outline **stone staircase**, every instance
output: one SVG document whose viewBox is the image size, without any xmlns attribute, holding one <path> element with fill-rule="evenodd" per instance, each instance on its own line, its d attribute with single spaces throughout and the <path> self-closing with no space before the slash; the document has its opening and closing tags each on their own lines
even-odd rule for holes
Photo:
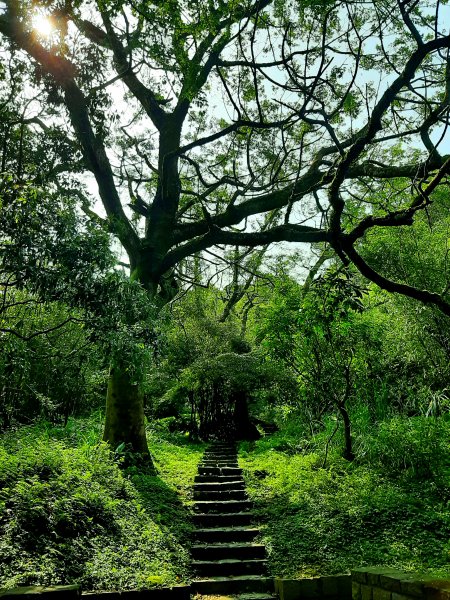
<svg viewBox="0 0 450 600">
<path fill-rule="evenodd" d="M 194 506 L 195 542 L 192 548 L 193 569 L 197 576 L 192 585 L 193 592 L 201 595 L 238 596 L 240 600 L 268 600 L 273 598 L 273 580 L 266 577 L 265 546 L 254 541 L 260 531 L 253 526 L 252 503 L 248 500 L 242 475 L 242 470 L 238 468 L 236 446 L 225 442 L 215 442 L 206 450 L 196 476 L 194 487 Z"/>
</svg>

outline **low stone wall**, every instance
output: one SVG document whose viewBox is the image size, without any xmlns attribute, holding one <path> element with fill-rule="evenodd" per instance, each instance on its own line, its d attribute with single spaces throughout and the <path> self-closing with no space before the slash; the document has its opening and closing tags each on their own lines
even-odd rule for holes
<svg viewBox="0 0 450 600">
<path fill-rule="evenodd" d="M 410 573 L 403 573 L 397 570 L 377 567 L 352 570 L 352 600 L 450 600 L 450 580 L 437 580 L 437 579 Z"/>
<path fill-rule="evenodd" d="M 374 567 L 368 568 L 353 569 L 351 575 L 339 575 L 296 580 L 275 579 L 275 588 L 280 600 L 450 600 L 450 580 L 440 580 L 415 574 L 402 572 L 391 568 Z"/>
<path fill-rule="evenodd" d="M 327 576 L 293 580 L 291 579 L 275 579 L 275 590 L 280 600 L 316 600 L 320 599 L 327 600 L 351 600 L 352 587 L 351 576 L 348 574 L 341 575 Z"/>
<path fill-rule="evenodd" d="M 3 600 L 13 600 L 19 597 L 23 600 L 35 600 L 39 597 L 39 600 L 70 600 L 79 598 L 81 595 L 81 590 L 79 585 L 70 585 L 68 586 L 57 586 L 53 587 L 35 586 L 28 586 L 20 587 L 8 590 L 0 590 L 0 598 Z"/>
<path fill-rule="evenodd" d="M 88 592 L 82 593 L 80 586 L 76 585 L 70 586 L 58 586 L 45 588 L 40 586 L 22 587 L 9 590 L 0 590 L 0 600 L 18 600 L 19 596 L 22 600 L 74 600 L 80 598 L 88 598 L 91 600 L 189 600 L 191 591 L 190 586 L 177 586 L 170 588 L 116 592 Z"/>
<path fill-rule="evenodd" d="M 301 579 L 274 579 L 275 591 L 280 600 L 450 600 L 450 580 L 436 579 L 379 567 L 353 569 L 351 575 L 347 574 Z M 81 597 L 93 600 L 189 600 L 191 595 L 191 586 L 176 586 L 172 588 L 115 592 L 82 593 L 79 585 L 46 587 L 37 586 L 16 588 L 11 590 L 0 590 L 0 600 L 24 599 L 35 600 L 73 600 Z"/>
</svg>

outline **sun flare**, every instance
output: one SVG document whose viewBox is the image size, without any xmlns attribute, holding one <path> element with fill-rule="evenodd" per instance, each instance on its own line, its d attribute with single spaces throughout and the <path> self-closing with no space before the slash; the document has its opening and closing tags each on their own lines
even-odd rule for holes
<svg viewBox="0 0 450 600">
<path fill-rule="evenodd" d="M 39 34 L 43 36 L 48 37 L 54 32 L 54 28 L 51 20 L 47 17 L 41 14 L 37 14 L 32 18 L 33 29 Z"/>
</svg>

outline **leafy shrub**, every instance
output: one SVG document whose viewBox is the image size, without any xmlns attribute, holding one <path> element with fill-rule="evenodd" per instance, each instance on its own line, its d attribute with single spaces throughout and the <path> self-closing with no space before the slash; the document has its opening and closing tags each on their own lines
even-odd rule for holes
<svg viewBox="0 0 450 600">
<path fill-rule="evenodd" d="M 124 589 L 172 584 L 187 577 L 188 553 L 169 530 L 156 522 L 149 513 L 138 490 L 113 461 L 105 444 L 69 447 L 66 441 L 51 438 L 46 430 L 35 428 L 23 428 L 19 433 L 5 435 L 0 447 L 0 561 L 3 567 L 0 577 L 0 587 L 11 587 L 19 585 L 80 583 L 86 589 Z"/>
<path fill-rule="evenodd" d="M 367 462 L 383 470 L 386 475 L 396 476 L 403 473 L 417 480 L 430 479 L 442 481 L 449 474 L 450 462 L 450 422 L 440 418 L 414 417 L 409 418 L 401 417 L 396 417 L 379 424 L 376 434 L 371 436 L 367 442 Z"/>
<path fill-rule="evenodd" d="M 269 551 L 269 564 L 273 576 L 302 577 L 343 572 L 362 565 L 385 565 L 408 571 L 428 571 L 437 576 L 446 576 L 450 570 L 450 517 L 448 511 L 450 472 L 448 468 L 448 423 L 443 420 L 414 418 L 388 420 L 373 430 L 365 446 L 365 454 L 350 465 L 339 456 L 339 442 L 330 447 L 328 468 L 323 468 L 323 447 L 329 431 L 313 436 L 306 447 L 302 448 L 302 428 L 298 427 L 299 443 L 296 448 L 292 434 L 296 430 L 292 423 L 287 432 L 282 430 L 275 435 L 252 444 L 241 444 L 239 462 L 243 468 L 248 491 L 262 524 L 262 539 Z"/>
</svg>

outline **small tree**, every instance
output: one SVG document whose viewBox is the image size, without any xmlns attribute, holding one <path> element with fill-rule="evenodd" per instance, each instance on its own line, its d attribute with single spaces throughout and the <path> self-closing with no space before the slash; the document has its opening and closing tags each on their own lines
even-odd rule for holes
<svg viewBox="0 0 450 600">
<path fill-rule="evenodd" d="M 291 402 L 296 393 L 295 379 L 278 363 L 264 361 L 261 356 L 251 353 L 240 354 L 234 353 L 227 353 L 195 363 L 181 374 L 181 388 L 190 399 L 193 422 L 198 422 L 198 434 L 202 439 L 217 438 L 247 440 L 257 439 L 260 435 L 251 417 L 249 406 L 261 393 L 270 393 L 271 397 L 286 402 Z"/>
<path fill-rule="evenodd" d="M 297 404 L 309 421 L 312 434 L 323 424 L 323 417 L 336 409 L 342 421 L 344 430 L 344 444 L 343 455 L 348 461 L 354 458 L 349 410 L 349 403 L 358 396 L 357 385 L 366 379 L 366 359 L 372 348 L 378 347 L 373 338 L 377 333 L 370 331 L 359 315 L 364 310 L 363 299 L 364 290 L 354 273 L 332 267 L 310 285 L 303 288 L 290 278 L 286 276 L 278 281 L 278 286 L 268 302 L 259 307 L 256 337 L 267 355 L 275 357 L 295 372 L 300 388 L 300 393 Z"/>
</svg>

